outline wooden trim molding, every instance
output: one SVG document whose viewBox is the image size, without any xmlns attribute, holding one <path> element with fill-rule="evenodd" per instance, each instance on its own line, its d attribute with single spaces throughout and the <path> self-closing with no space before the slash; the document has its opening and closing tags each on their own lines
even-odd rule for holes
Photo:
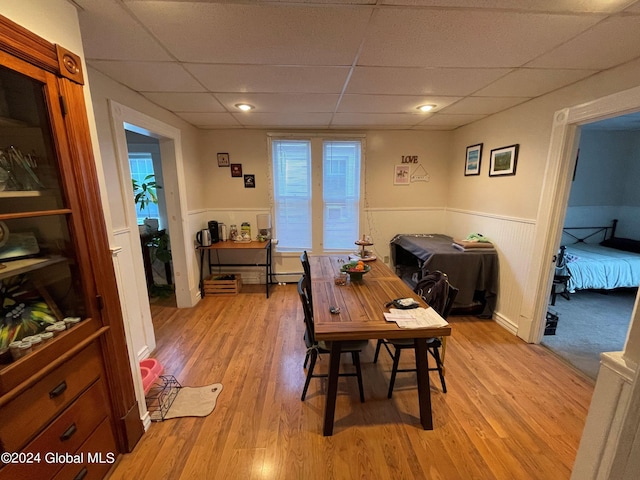
<svg viewBox="0 0 640 480">
<path fill-rule="evenodd" d="M 84 85 L 83 73 L 81 60 L 79 56 L 64 48 L 56 44 L 55 47 L 58 60 L 58 66 L 60 71 L 60 75 L 72 81 L 81 85 Z"/>
<path fill-rule="evenodd" d="M 62 47 L 51 43 L 0 14 L 0 49 L 20 59 L 58 76 L 62 76 L 82 85 L 84 81 L 82 64 L 79 56 Z"/>
<path fill-rule="evenodd" d="M 13 62 L 26 62 L 38 68 L 49 105 L 51 126 L 57 140 L 60 159 L 60 171 L 68 188 L 75 193 L 67 195 L 71 210 L 76 213 L 70 226 L 73 230 L 75 238 L 86 239 L 77 244 L 77 253 L 82 276 L 86 279 L 85 290 L 89 313 L 104 327 L 99 336 L 116 437 L 120 452 L 130 451 L 144 432 L 139 412 L 129 359 L 123 318 L 99 190 L 99 185 L 83 90 L 83 71 L 80 57 L 65 49 L 49 42 L 10 20 L 0 15 L 0 51 L 7 52 Z M 64 98 L 64 109 L 58 101 L 59 97 Z M 86 228 L 90 220 L 91 232 Z"/>
</svg>

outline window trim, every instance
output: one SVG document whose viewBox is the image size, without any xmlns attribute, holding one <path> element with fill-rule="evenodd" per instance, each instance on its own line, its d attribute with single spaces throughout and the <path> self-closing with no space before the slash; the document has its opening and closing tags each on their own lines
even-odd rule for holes
<svg viewBox="0 0 640 480">
<path fill-rule="evenodd" d="M 333 133 L 329 132 L 323 133 L 313 132 L 303 133 L 281 132 L 267 132 L 267 150 L 269 165 L 267 176 L 269 192 L 269 208 L 271 215 L 275 219 L 275 208 L 273 166 L 273 140 L 307 140 L 311 141 L 312 163 L 312 171 L 314 175 L 321 173 L 322 165 L 322 142 L 327 141 L 359 141 L 361 145 L 360 154 L 360 192 L 359 223 L 361 231 L 366 222 L 366 215 L 368 204 L 366 193 L 366 133 Z M 312 233 L 312 247 L 309 253 L 343 254 L 352 252 L 352 250 L 325 252 L 323 248 L 322 235 L 322 230 L 314 229 Z M 273 253 L 282 257 L 298 255 L 302 252 L 279 251 L 276 244 Z M 314 150 L 319 148 L 320 154 L 320 161 L 313 162 Z M 274 222 L 272 234 L 277 240 L 277 226 Z M 320 189 L 320 211 L 322 211 L 322 189 Z M 316 213 L 314 208 L 315 200 L 312 194 L 312 212 Z M 320 172 L 315 172 L 316 168 L 320 168 Z"/>
</svg>

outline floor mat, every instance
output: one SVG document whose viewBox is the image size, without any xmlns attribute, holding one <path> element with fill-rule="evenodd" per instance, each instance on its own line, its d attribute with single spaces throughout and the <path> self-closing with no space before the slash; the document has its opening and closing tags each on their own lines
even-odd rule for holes
<svg viewBox="0 0 640 480">
<path fill-rule="evenodd" d="M 178 392 L 170 408 L 164 417 L 166 419 L 181 417 L 203 417 L 212 413 L 217 403 L 217 399 L 223 388 L 222 384 L 218 383 L 212 385 L 197 387 L 182 387 Z"/>
</svg>

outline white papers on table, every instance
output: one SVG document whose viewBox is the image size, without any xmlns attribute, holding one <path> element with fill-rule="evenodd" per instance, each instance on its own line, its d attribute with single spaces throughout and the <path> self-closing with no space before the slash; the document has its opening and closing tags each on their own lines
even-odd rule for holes
<svg viewBox="0 0 640 480">
<path fill-rule="evenodd" d="M 439 327 L 444 327 L 449 324 L 432 308 L 423 308 L 418 308 L 407 310 L 397 309 L 391 308 L 389 312 L 385 312 L 384 315 L 386 320 L 396 322 L 399 327 L 404 328 L 416 328 Z"/>
</svg>

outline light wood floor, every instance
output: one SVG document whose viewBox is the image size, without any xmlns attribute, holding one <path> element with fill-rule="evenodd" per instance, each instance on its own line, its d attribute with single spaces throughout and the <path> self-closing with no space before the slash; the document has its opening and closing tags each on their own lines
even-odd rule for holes
<svg viewBox="0 0 640 480">
<path fill-rule="evenodd" d="M 413 479 L 569 479 L 593 390 L 592 381 L 566 365 L 542 346 L 528 345 L 493 322 L 472 317 L 449 317 L 454 330 L 446 351 L 447 394 L 442 394 L 438 376 L 431 373 L 434 431 L 420 429 L 414 373 L 399 374 L 392 401 L 386 398 L 391 361 L 383 352 L 377 365 L 373 364 L 374 340 L 362 357 L 366 403 L 359 402 L 355 378 L 340 378 L 334 436 L 322 437 L 325 380 L 313 379 L 306 402 L 299 401 L 304 380 L 303 361 L 305 352 L 301 309 L 294 285 L 274 286 L 270 300 L 265 298 L 264 289 L 246 285 L 240 295 L 220 298 L 206 297 L 194 309 L 179 309 L 152 304 L 158 347 L 153 356 L 186 387 L 220 383 L 224 385 L 214 412 L 206 418 L 181 418 L 153 424 L 132 453 L 122 456 L 110 479 Z M 403 358 L 409 367 L 413 353 L 404 351 Z M 344 355 L 345 369 L 351 365 Z M 319 364 L 326 368 L 328 357 Z"/>
</svg>

